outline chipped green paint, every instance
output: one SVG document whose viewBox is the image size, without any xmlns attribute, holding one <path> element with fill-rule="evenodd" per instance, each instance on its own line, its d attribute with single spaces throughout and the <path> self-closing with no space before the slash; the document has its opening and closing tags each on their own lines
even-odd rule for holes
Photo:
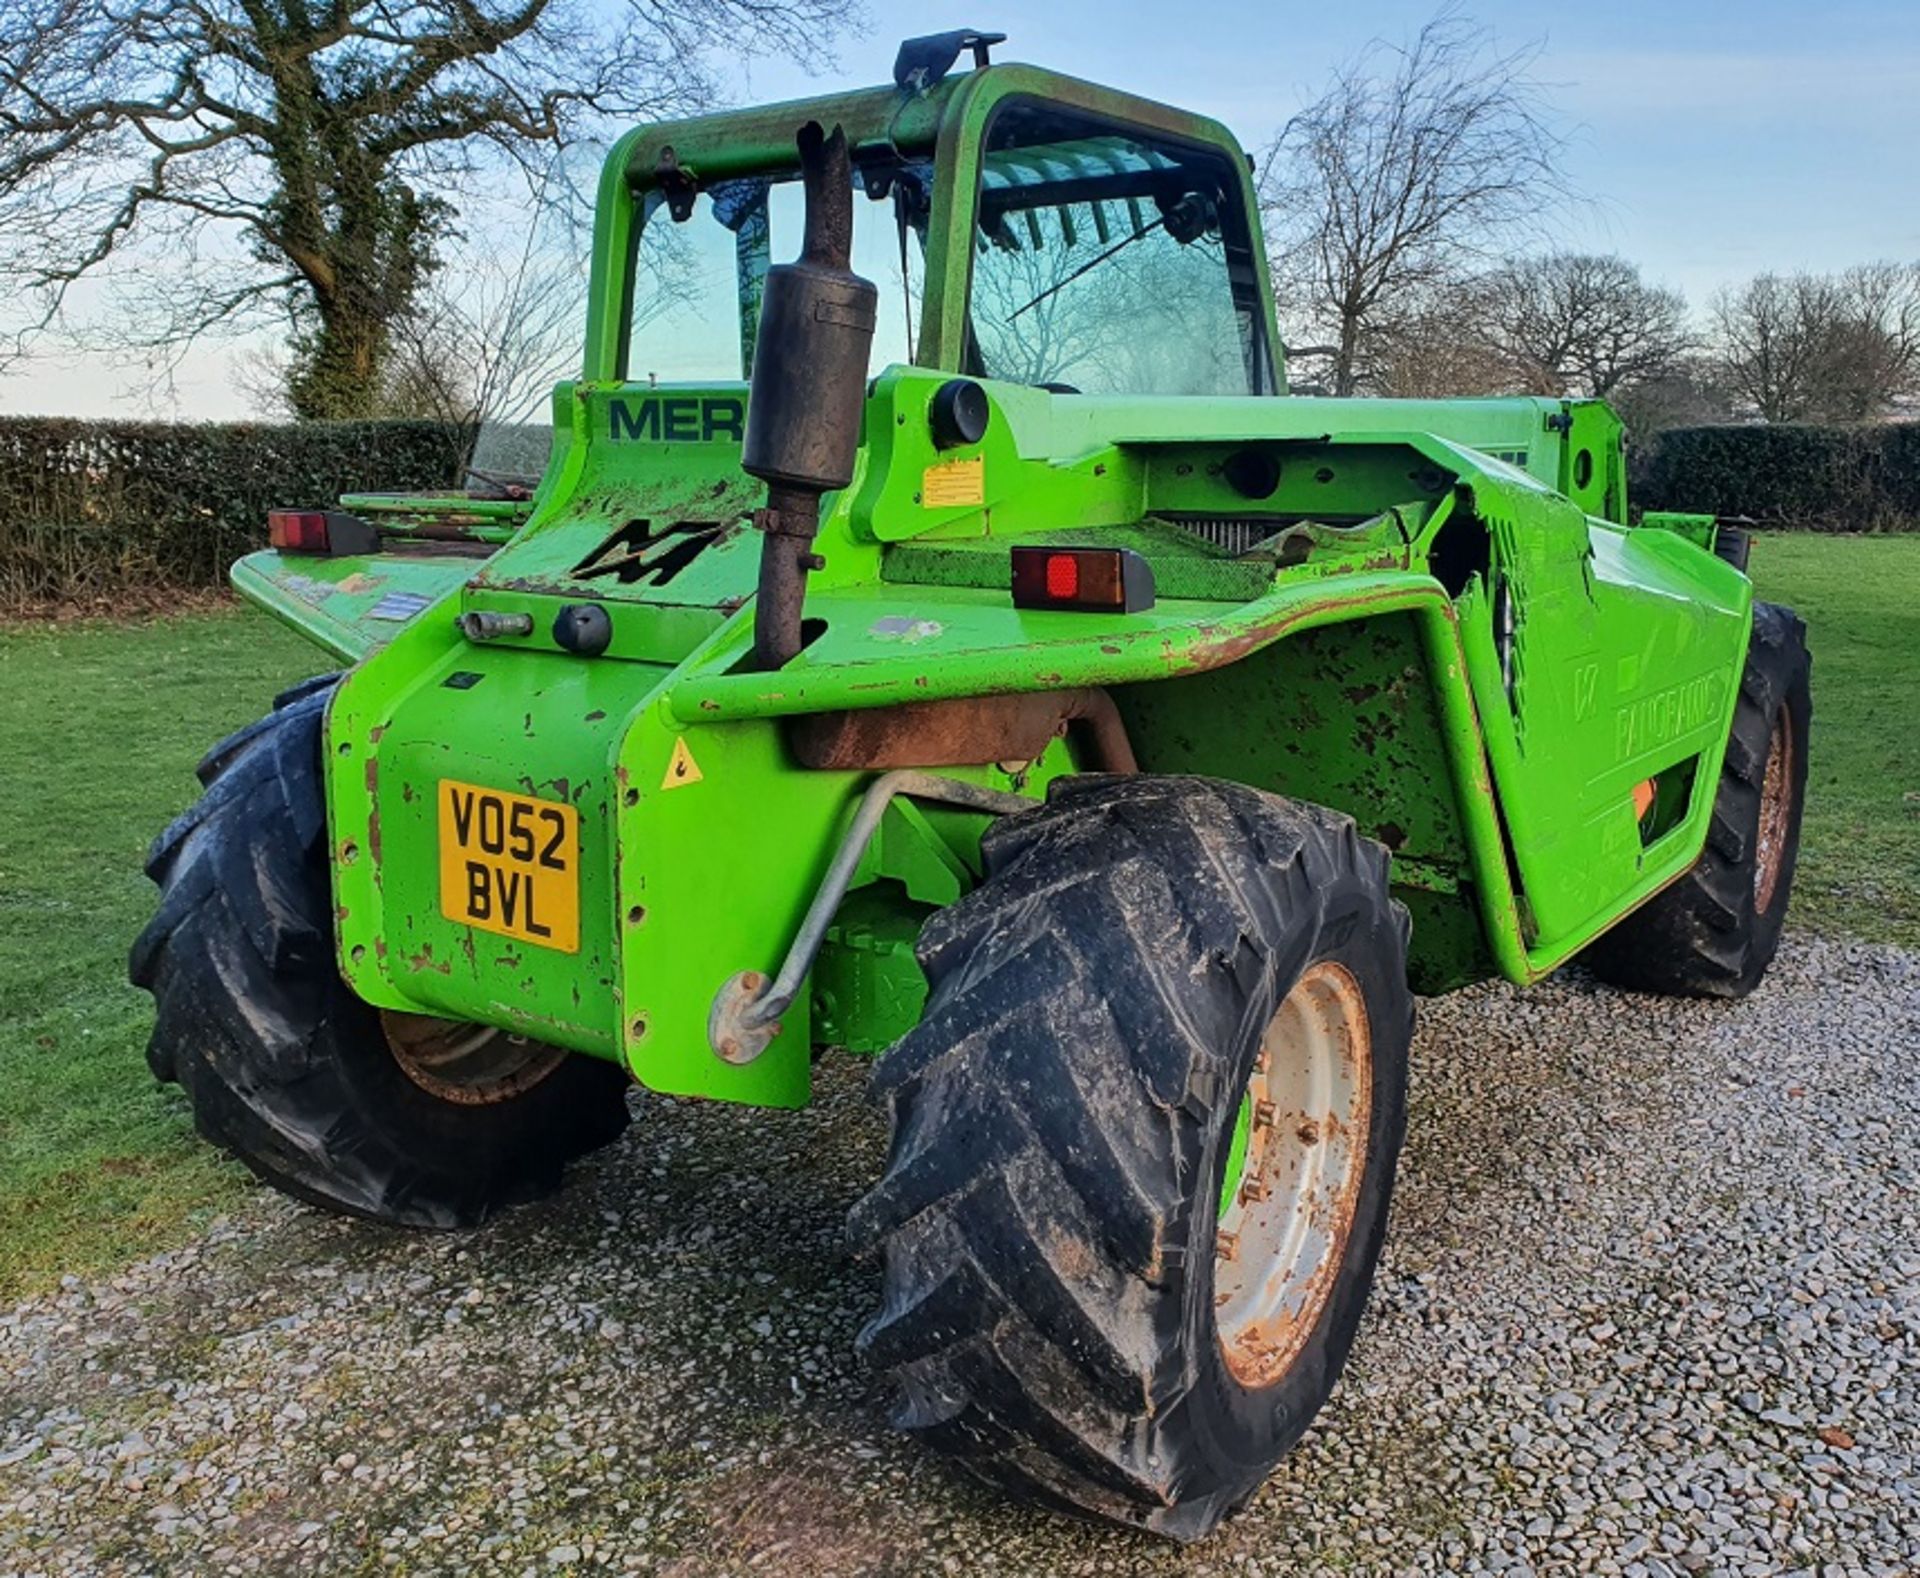
<svg viewBox="0 0 1920 1578">
<path fill-rule="evenodd" d="M 927 414 L 936 389 L 964 369 L 982 147 L 1004 106 L 1047 102 L 1244 161 L 1215 123 L 1029 67 L 1005 65 L 951 78 L 919 96 L 878 89 L 634 130 L 611 151 L 602 178 L 581 376 L 555 390 L 548 470 L 528 500 L 355 498 L 387 541 L 362 559 L 250 555 L 233 572 L 240 589 L 355 666 L 330 704 L 328 790 L 342 969 L 369 1002 L 506 1026 L 624 1063 L 653 1089 L 789 1106 L 807 1100 L 810 1045 L 822 1034 L 871 1051 L 911 1024 L 925 990 L 909 946 L 921 920 L 978 881 L 981 814 L 896 804 L 860 867 L 814 974 L 765 1056 L 736 1068 L 707 1050 L 705 1022 L 717 988 L 738 970 L 775 971 L 872 772 L 801 770 L 785 734 L 797 714 L 1093 685 L 1111 691 L 1145 770 L 1211 773 L 1342 808 L 1395 852 L 1395 886 L 1415 917 L 1412 969 L 1425 990 L 1490 975 L 1534 980 L 1690 865 L 1701 849 L 1751 616 L 1749 582 L 1713 555 L 1710 518 L 1662 515 L 1629 530 L 1620 424 L 1602 403 L 1541 400 L 1399 401 L 1079 395 L 984 379 L 992 416 L 979 443 L 937 449 Z M 778 674 L 750 669 L 760 486 L 741 473 L 736 419 L 745 384 L 634 385 L 623 375 L 640 229 L 671 222 L 652 194 L 666 149 L 695 182 L 792 172 L 794 130 L 808 118 L 845 125 L 859 157 L 931 160 L 934 176 L 916 357 L 873 378 L 853 481 L 825 502 L 808 605 L 814 639 Z M 569 956 L 472 931 L 440 914 L 435 885 L 437 780 L 449 777 L 569 802 L 582 817 L 581 949 Z M 1014 542 L 1129 546 L 1151 563 L 1159 600 L 1133 615 L 1020 611 L 1010 604 L 1007 547 Z M 1085 763 L 1059 738 L 1036 763 L 952 767 L 954 775 L 1032 795 Z M 593 659 L 563 649 L 554 618 L 581 601 L 606 610 L 612 642 Z M 1632 791 L 1651 776 L 1673 812 L 1668 832 L 1643 844 Z M 930 503 L 930 468 L 978 465 L 975 502 Z M 455 615 L 529 615 L 526 633 L 472 644 Z M 1270 309 L 1248 328 L 1280 358 Z"/>
</svg>

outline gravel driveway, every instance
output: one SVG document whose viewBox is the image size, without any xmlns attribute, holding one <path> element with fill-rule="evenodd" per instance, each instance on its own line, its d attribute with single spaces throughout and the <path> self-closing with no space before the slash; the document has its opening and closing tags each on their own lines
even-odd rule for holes
<svg viewBox="0 0 1920 1578">
<path fill-rule="evenodd" d="M 849 1354 L 878 1279 L 841 1252 L 841 1215 L 879 1162 L 882 1136 L 852 1059 L 828 1058 L 811 1112 L 777 1116 L 645 1097 L 631 1139 L 578 1174 L 561 1198 L 470 1237 L 419 1238 L 338 1222 L 266 1195 L 192 1247 L 0 1316 L 0 1572 L 638 1570 L 677 1574 L 1321 1572 L 1431 1570 L 1920 1574 L 1920 958 L 1796 938 L 1759 994 L 1741 1006 L 1685 1004 L 1615 995 L 1572 975 L 1525 994 L 1493 986 L 1423 1005 L 1409 1146 L 1382 1278 L 1345 1383 L 1317 1427 L 1242 1515 L 1189 1551 L 1010 1507 L 888 1434 L 884 1396 Z"/>
</svg>

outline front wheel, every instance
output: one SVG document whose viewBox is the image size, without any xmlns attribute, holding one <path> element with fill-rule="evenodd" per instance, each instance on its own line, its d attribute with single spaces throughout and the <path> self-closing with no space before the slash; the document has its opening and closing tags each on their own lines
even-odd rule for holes
<svg viewBox="0 0 1920 1578">
<path fill-rule="evenodd" d="M 888 1171 L 851 1216 L 855 1243 L 884 1252 L 884 1304 L 859 1341 L 900 1390 L 895 1423 L 948 1450 L 988 1480 L 1060 1508 L 1192 1540 L 1252 1493 L 1329 1397 L 1355 1336 L 1379 1252 L 1403 1129 L 1412 1001 L 1405 979 L 1406 914 L 1388 895 L 1386 853 L 1341 816 L 1230 784 L 1189 778 L 1087 776 L 1058 783 L 1046 807 L 995 825 L 983 841 L 987 880 L 928 924 L 918 948 L 932 987 L 923 1022 L 881 1060 L 874 1079 L 893 1116 Z"/>
</svg>

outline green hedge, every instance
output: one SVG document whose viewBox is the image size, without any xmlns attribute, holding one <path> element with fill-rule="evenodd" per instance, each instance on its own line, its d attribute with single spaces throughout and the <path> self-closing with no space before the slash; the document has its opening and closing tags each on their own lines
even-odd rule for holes
<svg viewBox="0 0 1920 1578">
<path fill-rule="evenodd" d="M 1767 527 L 1831 531 L 1920 531 L 1920 422 L 1846 428 L 1797 425 L 1691 427 L 1661 432 L 1633 453 L 1632 497 L 1641 508 L 1696 511 L 1751 518 Z"/>
<path fill-rule="evenodd" d="M 474 434 L 469 428 L 422 421 L 296 424 L 169 424 L 0 417 L 0 611 L 72 602 L 150 602 L 156 594 L 222 586 L 231 561 L 264 543 L 266 511 L 273 507 L 320 507 L 351 491 L 433 489 L 456 485 Z"/>
</svg>

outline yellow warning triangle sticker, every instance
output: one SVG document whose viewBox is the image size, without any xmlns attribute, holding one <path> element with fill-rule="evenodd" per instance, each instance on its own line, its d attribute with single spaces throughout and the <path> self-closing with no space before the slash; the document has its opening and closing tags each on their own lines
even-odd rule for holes
<svg viewBox="0 0 1920 1578">
<path fill-rule="evenodd" d="M 676 740 L 662 785 L 662 790 L 669 790 L 702 781 L 703 775 L 683 737 Z"/>
</svg>

